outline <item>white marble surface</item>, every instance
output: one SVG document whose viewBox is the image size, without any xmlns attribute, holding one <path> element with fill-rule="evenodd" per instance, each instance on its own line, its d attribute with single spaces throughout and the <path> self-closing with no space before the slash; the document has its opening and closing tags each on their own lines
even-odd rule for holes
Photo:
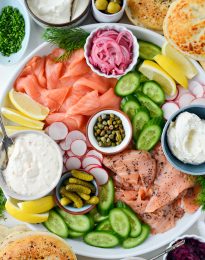
<svg viewBox="0 0 205 260">
<path fill-rule="evenodd" d="M 28 48 L 26 52 L 25 56 L 29 54 L 33 49 L 43 42 L 42 37 L 43 30 L 37 25 L 32 21 L 31 24 L 31 36 Z M 0 65 L 0 93 L 3 88 L 8 80 L 14 72 L 18 64 L 10 66 L 4 66 Z M 11 226 L 19 224 L 20 223 L 13 218 L 7 215 L 6 216 L 6 220 L 1 220 L 0 223 L 6 225 Z M 147 259 L 147 260 L 156 255 L 164 249 L 166 247 L 164 247 L 160 249 L 148 254 L 141 256 Z M 195 234 L 199 235 L 198 229 L 197 228 L 197 224 L 195 224 L 185 233 L 188 234 Z M 93 19 L 92 15 L 90 15 L 83 24 L 89 24 L 97 22 Z M 89 258 L 81 256 L 77 256 L 79 260 L 94 260 L 93 258 Z M 120 21 L 123 23 L 129 23 L 128 19 L 124 16 L 122 20 Z M 137 254 L 137 249 L 136 251 L 136 256 Z M 158 258 L 161 259 L 163 258 Z"/>
</svg>

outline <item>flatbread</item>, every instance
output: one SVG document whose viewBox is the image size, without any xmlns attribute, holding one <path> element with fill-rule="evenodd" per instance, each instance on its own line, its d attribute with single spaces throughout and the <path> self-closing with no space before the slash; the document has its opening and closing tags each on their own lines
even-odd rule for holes
<svg viewBox="0 0 205 260">
<path fill-rule="evenodd" d="M 164 34 L 167 39 L 171 45 L 186 55 L 187 55 L 196 60 L 205 61 L 205 0 L 178 0 L 172 4 L 169 9 L 164 22 L 163 28 Z"/>
<path fill-rule="evenodd" d="M 0 248 L 0 260 L 20 260 L 27 259 L 32 260 L 37 259 L 54 260 L 77 260 L 75 255 L 71 248 L 64 240 L 53 234 L 46 232 L 28 231 L 30 232 L 17 233 L 11 237 L 6 239 L 2 244 Z"/>
<path fill-rule="evenodd" d="M 19 232 L 23 232 L 30 231 L 26 225 L 18 225 L 13 227 L 9 227 L 2 225 L 0 225 L 0 245 L 2 241 L 6 241 L 4 240 L 9 236 L 11 236 L 17 232 L 17 233 Z"/>
<path fill-rule="evenodd" d="M 162 0 L 164 1 L 158 0 L 127 0 L 126 13 L 131 22 L 137 25 L 151 29 L 156 31 L 160 33 L 162 33 L 163 29 L 163 22 L 166 15 L 169 7 L 170 5 L 174 0 Z"/>
</svg>

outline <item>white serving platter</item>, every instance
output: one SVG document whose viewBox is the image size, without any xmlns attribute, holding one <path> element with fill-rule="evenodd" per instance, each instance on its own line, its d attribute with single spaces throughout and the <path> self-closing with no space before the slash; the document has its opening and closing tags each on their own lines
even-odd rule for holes
<svg viewBox="0 0 205 260">
<path fill-rule="evenodd" d="M 74 239 L 67 239 L 68 243 L 71 245 L 75 252 L 79 255 L 96 258 L 107 259 L 117 259 L 125 257 L 140 255 L 148 253 L 157 249 L 169 243 L 173 240 L 180 236 L 190 228 L 199 218 L 201 214 L 201 210 L 200 209 L 193 214 L 185 214 L 185 216 L 177 222 L 176 226 L 170 230 L 162 234 L 155 235 L 151 235 L 144 243 L 135 248 L 129 249 L 123 249 L 122 247 L 118 247 L 111 249 L 107 249 L 92 247 L 86 244 L 80 239 L 72 240 Z M 4 89 L 0 96 L 0 103 L 2 106 L 8 92 L 12 87 L 15 80 L 25 65 L 33 56 L 37 55 L 39 56 L 48 54 L 54 47 L 47 43 L 43 43 L 28 55 L 22 63 L 18 67 L 15 74 L 11 77 L 7 85 Z M 152 31 L 146 29 L 131 25 L 123 24 L 126 28 L 131 30 L 137 38 L 154 43 L 160 46 L 164 43 L 165 39 L 164 37 Z M 199 73 L 196 77 L 200 80 L 203 80 L 205 83 L 205 73 L 201 67 L 197 62 L 193 61 Z M 92 24 L 81 27 L 89 32 L 96 29 L 97 24 Z M 39 225 L 29 225 L 30 228 L 34 230 L 46 230 L 42 225 L 38 224 Z M 102 26 L 102 24 L 99 25 Z"/>
</svg>

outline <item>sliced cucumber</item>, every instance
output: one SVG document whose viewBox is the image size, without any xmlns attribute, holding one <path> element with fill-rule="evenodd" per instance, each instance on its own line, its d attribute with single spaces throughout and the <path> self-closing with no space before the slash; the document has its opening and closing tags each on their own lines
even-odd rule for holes
<svg viewBox="0 0 205 260">
<path fill-rule="evenodd" d="M 93 210 L 89 212 L 89 214 L 93 219 L 95 223 L 98 223 L 103 221 L 107 219 L 108 219 L 109 216 L 108 215 L 104 216 L 103 216 L 98 212 L 96 208 L 93 209 Z"/>
<path fill-rule="evenodd" d="M 142 108 L 139 110 L 138 110 L 132 121 L 133 131 L 133 136 L 135 141 L 137 141 L 139 135 L 145 124 L 150 120 L 149 113 L 146 109 Z"/>
<path fill-rule="evenodd" d="M 142 227 L 141 223 L 136 214 L 131 208 L 124 203 L 120 201 L 117 203 L 117 207 L 122 209 L 127 216 L 128 216 L 131 226 L 130 237 L 136 237 L 140 235 L 142 228 Z"/>
<path fill-rule="evenodd" d="M 140 235 L 138 237 L 134 238 L 132 238 L 130 237 L 125 240 L 124 240 L 122 244 L 123 248 L 127 249 L 135 247 L 139 245 L 145 241 L 149 235 L 150 233 L 150 227 L 148 225 L 144 224 L 142 226 L 142 230 Z"/>
<path fill-rule="evenodd" d="M 146 95 L 156 103 L 159 105 L 162 105 L 165 101 L 165 96 L 164 92 L 158 83 L 154 81 L 148 81 L 146 82 L 145 82 L 143 86 L 143 90 L 142 90 L 145 95 Z"/>
<path fill-rule="evenodd" d="M 112 233 L 113 232 L 103 231 L 95 231 L 87 233 L 84 237 L 84 242 L 92 246 L 104 248 L 112 248 L 118 245 L 120 242 L 119 238 Z"/>
<path fill-rule="evenodd" d="M 114 186 L 113 181 L 110 177 L 106 185 L 101 186 L 99 197 L 99 201 L 98 208 L 100 214 L 104 216 L 107 216 L 111 208 L 112 209 L 114 205 Z"/>
<path fill-rule="evenodd" d="M 84 235 L 84 233 L 82 232 L 77 232 L 73 230 L 70 230 L 69 233 L 69 237 L 72 238 L 77 238 L 85 236 Z"/>
<path fill-rule="evenodd" d="M 109 219 L 107 219 L 103 221 L 97 225 L 96 230 L 113 231 L 112 230 L 112 229 Z"/>
<path fill-rule="evenodd" d="M 139 78 L 139 74 L 136 72 L 130 72 L 120 78 L 117 83 L 115 87 L 115 91 L 116 95 L 121 96 L 126 96 L 131 94 L 135 92 L 135 91 L 138 87 L 140 83 Z"/>
<path fill-rule="evenodd" d="M 146 41 L 139 40 L 138 42 L 139 44 L 139 57 L 142 59 L 146 60 L 146 59 L 150 60 L 154 60 L 153 59 L 157 54 L 161 54 L 161 48 L 154 44 Z"/>
<path fill-rule="evenodd" d="M 119 208 L 115 208 L 111 210 L 109 214 L 109 218 L 111 226 L 114 232 L 118 234 L 119 236 L 123 238 L 127 238 L 129 235 L 131 227 L 130 224 L 129 219 L 125 213 L 124 213 L 122 209 Z"/>
<path fill-rule="evenodd" d="M 123 111 L 124 112 L 128 115 L 130 119 L 132 119 L 136 113 L 136 112 L 140 107 L 140 105 L 137 99 L 134 97 L 130 95 L 122 99 L 121 104 L 121 108 Z"/>
<path fill-rule="evenodd" d="M 92 218 L 88 215 L 73 215 L 66 212 L 61 209 L 58 208 L 57 211 L 62 217 L 69 228 L 75 231 L 80 232 L 87 232 L 93 229 L 93 225 L 94 226 Z"/>
<path fill-rule="evenodd" d="M 152 117 L 163 117 L 163 112 L 161 108 L 156 104 L 148 97 L 145 95 L 141 93 L 138 93 L 136 94 L 138 99 L 142 106 L 146 107 L 149 110 L 151 118 Z"/>
<path fill-rule="evenodd" d="M 69 235 L 69 230 L 66 224 L 61 216 L 53 210 L 52 209 L 49 213 L 49 215 L 48 220 L 43 223 L 46 228 L 51 232 L 63 238 L 67 238 Z"/>
<path fill-rule="evenodd" d="M 154 147 L 155 145 L 160 139 L 162 131 L 162 129 L 159 123 L 155 122 L 158 120 L 152 119 L 146 124 L 141 132 L 137 141 L 137 149 L 139 150 L 143 150 L 148 151 Z"/>
</svg>

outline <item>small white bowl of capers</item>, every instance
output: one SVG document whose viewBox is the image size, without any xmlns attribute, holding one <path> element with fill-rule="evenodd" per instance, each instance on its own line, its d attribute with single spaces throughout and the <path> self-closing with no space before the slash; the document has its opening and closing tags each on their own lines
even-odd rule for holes
<svg viewBox="0 0 205 260">
<path fill-rule="evenodd" d="M 118 22 L 122 17 L 125 9 L 126 4 L 126 0 L 92 0 L 92 5 L 93 15 L 95 19 L 99 22 L 108 23 Z"/>
<path fill-rule="evenodd" d="M 89 141 L 93 148 L 104 154 L 113 154 L 118 153 L 126 149 L 130 142 L 132 138 L 132 126 L 128 116 L 119 110 L 107 109 L 106 110 L 102 110 L 93 115 L 90 119 L 87 126 L 87 136 Z"/>
</svg>

